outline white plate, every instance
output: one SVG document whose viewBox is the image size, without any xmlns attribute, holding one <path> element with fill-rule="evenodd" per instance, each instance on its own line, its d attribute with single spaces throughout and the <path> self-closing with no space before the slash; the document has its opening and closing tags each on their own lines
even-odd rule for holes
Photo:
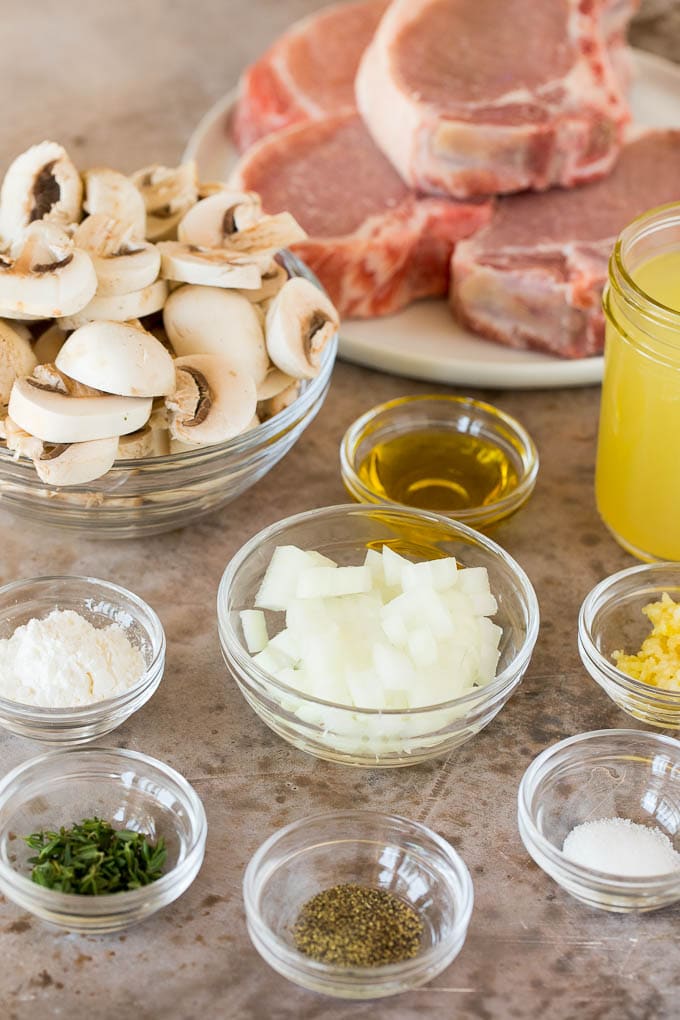
<svg viewBox="0 0 680 1020">
<path fill-rule="evenodd" d="M 344 359 L 372 368 L 435 382 L 507 388 L 571 387 L 598 383 L 601 379 L 603 357 L 566 360 L 531 351 L 519 351 L 486 341 L 463 329 L 452 319 L 445 300 L 419 301 L 396 315 L 368 320 L 351 320 L 343 322 L 339 353 Z M 654 127 L 680 127 L 680 66 L 637 49 L 634 53 L 636 77 L 632 95 L 633 118 L 637 125 Z M 214 105 L 201 120 L 190 138 L 184 155 L 184 159 L 196 159 L 203 179 L 224 179 L 238 157 L 230 141 L 229 122 L 236 95 L 233 90 Z"/>
</svg>

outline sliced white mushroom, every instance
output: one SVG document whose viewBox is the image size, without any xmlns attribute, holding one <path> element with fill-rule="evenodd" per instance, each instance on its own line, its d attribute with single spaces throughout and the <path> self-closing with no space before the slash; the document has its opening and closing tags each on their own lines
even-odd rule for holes
<svg viewBox="0 0 680 1020">
<path fill-rule="evenodd" d="M 156 280 L 153 284 L 141 290 L 122 295 L 107 297 L 95 297 L 77 313 L 59 318 L 59 324 L 62 329 L 73 330 L 95 320 L 108 320 L 118 322 L 127 322 L 159 311 L 164 305 L 168 292 L 167 283 L 162 280 Z"/>
<path fill-rule="evenodd" d="M 148 424 L 140 430 L 122 437 L 118 441 L 117 459 L 127 460 L 132 459 L 140 459 L 149 457 L 166 456 L 170 451 L 170 439 L 168 430 L 155 428 Z"/>
<path fill-rule="evenodd" d="M 268 370 L 262 382 L 258 385 L 257 390 L 258 402 L 268 400 L 276 396 L 286 390 L 294 384 L 297 386 L 298 381 L 272 365 Z"/>
<path fill-rule="evenodd" d="M 206 354 L 197 354 L 175 359 L 177 386 L 175 393 L 165 401 L 170 413 L 170 433 L 172 438 L 184 442 L 205 445 L 222 442 L 242 433 L 248 426 L 256 412 L 256 388 L 251 376 L 233 370 L 228 361 L 216 355 Z"/>
<path fill-rule="evenodd" d="M 300 380 L 293 380 L 290 385 L 269 399 L 258 400 L 257 407 L 257 413 L 261 421 L 265 422 L 286 408 L 292 405 L 299 395 L 300 391 Z"/>
<path fill-rule="evenodd" d="M 104 213 L 97 213 L 88 217 L 79 225 L 74 234 L 74 245 L 87 252 L 93 263 L 98 280 L 97 297 L 105 297 L 122 295 L 148 287 L 157 279 L 160 268 L 160 253 L 153 244 L 133 236 L 133 229 L 130 225 L 115 219 Z"/>
<path fill-rule="evenodd" d="M 146 237 L 153 241 L 174 237 L 178 223 L 191 206 L 195 204 L 198 198 L 198 183 L 196 165 L 191 161 L 176 168 L 154 165 L 146 167 L 133 174 L 131 179 L 140 192 L 145 203 L 146 215 Z"/>
<path fill-rule="evenodd" d="M 273 260 L 268 269 L 262 274 L 260 286 L 253 290 L 238 290 L 243 296 L 260 307 L 260 303 L 272 299 L 280 290 L 289 277 L 287 272 L 283 266 Z M 261 309 L 264 318 L 264 309 Z"/>
<path fill-rule="evenodd" d="M 23 376 L 30 375 L 37 362 L 31 343 L 6 321 L 0 318 L 0 404 L 4 405 L 8 403 L 11 390 L 15 380 Z"/>
<path fill-rule="evenodd" d="M 220 190 L 210 196 L 200 200 L 184 215 L 177 228 L 177 234 L 179 242 L 206 247 L 222 248 L 229 245 L 234 234 L 256 223 L 263 216 L 260 198 L 255 192 L 243 192 L 228 190 Z"/>
<path fill-rule="evenodd" d="M 339 324 L 338 314 L 328 297 L 317 287 L 303 277 L 296 277 L 287 281 L 269 307 L 266 317 L 266 339 L 269 355 L 273 363 L 282 371 L 296 378 L 313 378 L 318 372 L 322 353 L 326 345 L 337 331 Z"/>
<path fill-rule="evenodd" d="M 68 334 L 55 323 L 53 323 L 45 330 L 40 335 L 33 345 L 33 353 L 38 364 L 54 363 L 59 352 Z"/>
<path fill-rule="evenodd" d="M 10 327 L 23 338 L 29 341 L 33 342 L 33 335 L 29 327 L 25 321 L 16 320 L 11 318 L 5 319 L 5 320 Z M 0 316 L 0 319 L 5 317 Z"/>
<path fill-rule="evenodd" d="M 16 322 L 17 323 L 39 322 L 47 320 L 51 316 L 41 315 L 30 315 L 26 313 L 22 313 L 15 310 L 0 308 L 0 318 Z M 0 252 L 0 272 L 2 269 L 3 258 L 7 258 Z"/>
<path fill-rule="evenodd" d="M 103 395 L 101 391 L 73 379 L 58 369 L 54 363 L 45 363 L 36 365 L 30 378 L 42 388 L 56 391 L 70 396 L 85 397 Z"/>
<path fill-rule="evenodd" d="M 205 449 L 203 444 L 190 443 L 171 438 L 169 446 L 169 454 L 175 454 L 189 452 L 193 452 L 198 450 Z"/>
<path fill-rule="evenodd" d="M 31 434 L 49 443 L 75 443 L 123 435 L 141 428 L 149 418 L 152 403 L 151 398 L 140 398 L 105 395 L 78 397 L 45 387 L 34 379 L 26 378 L 15 381 L 10 397 L 9 414 L 15 423 Z"/>
<path fill-rule="evenodd" d="M 246 255 L 255 254 L 268 255 L 272 256 L 282 249 L 289 247 L 295 243 L 306 239 L 307 234 L 288 211 L 277 214 L 266 216 L 250 225 L 238 230 L 225 239 L 225 246 Z"/>
<path fill-rule="evenodd" d="M 263 273 L 269 269 L 269 259 L 256 256 L 244 256 L 222 248 L 216 249 L 184 244 L 180 242 L 168 241 L 160 241 L 157 246 L 161 254 L 161 276 L 166 279 L 191 284 L 230 288 L 256 289 L 260 287 Z"/>
<path fill-rule="evenodd" d="M 163 310 L 164 325 L 175 354 L 181 356 L 198 353 L 217 354 L 227 359 L 234 368 L 251 376 L 258 386 L 264 379 L 269 366 L 269 362 L 262 325 L 253 305 L 238 293 L 221 288 L 193 286 L 180 287 L 170 295 Z"/>
<path fill-rule="evenodd" d="M 96 321 L 76 329 L 65 342 L 56 360 L 56 367 L 71 378 L 106 393 L 135 397 L 150 397 L 171 394 L 175 386 L 175 374 L 172 357 L 154 336 L 137 326 L 111 321 Z"/>
<path fill-rule="evenodd" d="M 28 149 L 14 160 L 7 171 L 0 190 L 0 237 L 6 242 L 13 242 L 20 238 L 25 229 L 34 221 L 50 221 L 66 225 L 81 220 L 82 182 L 78 172 L 62 146 L 54 142 L 44 141 Z"/>
<path fill-rule="evenodd" d="M 132 238 L 141 239 L 145 238 L 146 222 L 146 211 L 144 199 L 135 184 L 124 174 L 109 168 L 92 168 L 84 172 L 85 191 L 84 208 L 90 215 L 104 214 L 113 219 L 123 227 L 130 227 Z"/>
<path fill-rule="evenodd" d="M 21 456 L 33 460 L 42 455 L 43 449 L 43 442 L 23 429 L 14 422 L 8 414 L 3 421 L 3 428 L 5 441 L 8 449 L 14 453 L 17 459 Z"/>
<path fill-rule="evenodd" d="M 86 483 L 100 477 L 108 472 L 116 459 L 118 444 L 117 436 L 90 441 L 44 446 L 41 455 L 32 460 L 39 478 L 44 482 L 54 486 L 66 486 Z"/>
<path fill-rule="evenodd" d="M 66 233 L 54 223 L 38 221 L 28 227 L 21 242 L 13 247 L 11 255 L 0 255 L 0 307 L 10 311 L 11 315 L 21 319 L 25 315 L 48 318 L 71 315 L 81 310 L 94 296 L 97 285 L 97 278 L 92 262 L 86 253 L 75 248 Z"/>
</svg>

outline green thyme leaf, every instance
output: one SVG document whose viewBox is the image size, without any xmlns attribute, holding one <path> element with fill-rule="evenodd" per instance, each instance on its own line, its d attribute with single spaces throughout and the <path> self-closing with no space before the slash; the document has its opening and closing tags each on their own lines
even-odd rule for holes
<svg viewBox="0 0 680 1020">
<path fill-rule="evenodd" d="M 41 830 L 23 838 L 29 848 L 38 852 L 27 860 L 32 865 L 31 878 L 38 885 L 61 892 L 88 895 L 98 895 L 142 887 L 160 878 L 167 858 L 167 852 L 162 836 L 153 845 L 144 834 L 128 830 L 117 830 L 109 823 L 95 816 L 75 824 L 69 829 L 63 827 L 58 831 Z"/>
</svg>

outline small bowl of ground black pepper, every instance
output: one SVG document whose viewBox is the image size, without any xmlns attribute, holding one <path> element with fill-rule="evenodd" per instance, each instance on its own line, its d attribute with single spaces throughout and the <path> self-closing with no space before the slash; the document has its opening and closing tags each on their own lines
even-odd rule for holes
<svg viewBox="0 0 680 1020">
<path fill-rule="evenodd" d="M 21 764 L 0 780 L 0 893 L 40 919 L 64 930 L 93 934 L 108 934 L 142 921 L 180 896 L 195 879 L 203 860 L 207 830 L 206 816 L 199 796 L 179 773 L 162 762 L 133 750 L 94 748 L 56 750 Z"/>
<path fill-rule="evenodd" d="M 332 996 L 351 999 L 379 998 L 400 993 L 428 982 L 453 962 L 464 944 L 473 904 L 473 888 L 468 869 L 457 853 L 442 837 L 420 824 L 403 818 L 365 811 L 347 811 L 306 817 L 276 832 L 254 854 L 244 876 L 244 898 L 249 935 L 257 951 L 273 969 L 300 986 Z"/>
</svg>

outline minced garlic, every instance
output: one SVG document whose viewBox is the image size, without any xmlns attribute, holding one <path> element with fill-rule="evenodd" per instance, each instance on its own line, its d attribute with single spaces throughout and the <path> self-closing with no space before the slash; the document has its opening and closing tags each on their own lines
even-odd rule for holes
<svg viewBox="0 0 680 1020">
<path fill-rule="evenodd" d="M 628 655 L 621 651 L 613 651 L 612 657 L 618 669 L 635 679 L 652 686 L 671 691 L 680 691 L 680 604 L 674 602 L 665 591 L 660 601 L 647 604 L 642 611 L 653 625 L 652 631 L 643 642 L 638 653 L 634 655 Z"/>
</svg>

